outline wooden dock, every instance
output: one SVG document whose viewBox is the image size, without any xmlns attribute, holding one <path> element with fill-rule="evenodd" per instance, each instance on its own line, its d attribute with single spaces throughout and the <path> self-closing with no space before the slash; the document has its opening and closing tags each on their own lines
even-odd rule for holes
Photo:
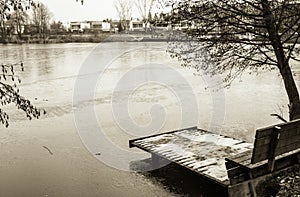
<svg viewBox="0 0 300 197">
<path fill-rule="evenodd" d="M 151 153 L 154 158 L 161 157 L 177 164 L 211 180 L 223 186 L 227 186 L 231 183 L 229 181 L 225 164 L 225 158 L 246 152 L 253 149 L 253 144 L 232 138 L 212 133 L 194 127 L 191 128 L 164 133 L 137 139 L 131 140 L 129 142 L 130 147 L 136 147 L 148 152 Z"/>
</svg>

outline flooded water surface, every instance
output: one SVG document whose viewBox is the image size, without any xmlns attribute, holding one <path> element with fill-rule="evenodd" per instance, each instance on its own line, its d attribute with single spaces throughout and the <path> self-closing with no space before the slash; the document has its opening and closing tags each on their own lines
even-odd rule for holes
<svg viewBox="0 0 300 197">
<path fill-rule="evenodd" d="M 0 196 L 151 196 L 169 196 L 176 195 L 159 183 L 154 182 L 142 174 L 130 172 L 130 163 L 137 158 L 146 158 L 150 156 L 138 150 L 128 149 L 128 140 L 139 137 L 190 126 L 194 126 L 252 142 L 255 129 L 280 122 L 269 114 L 276 113 L 281 114 L 288 119 L 287 105 L 288 101 L 282 82 L 276 71 L 263 73 L 259 75 L 246 75 L 235 81 L 229 89 L 223 89 L 214 85 L 215 78 L 194 75 L 194 70 L 182 67 L 178 61 L 170 58 L 166 51 L 167 43 L 103 43 L 99 44 L 7 45 L 1 45 L 0 52 L 1 63 L 15 63 L 23 60 L 26 71 L 19 73 L 22 80 L 20 87 L 21 94 L 31 100 L 37 107 L 46 109 L 47 113 L 38 120 L 27 121 L 24 113 L 9 105 L 4 108 L 10 116 L 10 128 L 0 127 Z M 93 137 L 99 131 L 99 127 L 105 139 Z M 130 158 L 126 152 L 133 153 L 134 157 Z M 115 148 L 104 144 L 109 141 Z M 300 79 L 296 77 L 297 85 Z M 89 111 L 91 106 L 94 111 Z"/>
</svg>

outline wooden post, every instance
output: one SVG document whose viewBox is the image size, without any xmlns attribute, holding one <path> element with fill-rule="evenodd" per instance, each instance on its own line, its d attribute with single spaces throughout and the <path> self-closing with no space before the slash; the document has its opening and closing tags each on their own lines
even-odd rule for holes
<svg viewBox="0 0 300 197">
<path fill-rule="evenodd" d="M 281 128 L 277 126 L 276 125 L 273 129 L 273 131 L 271 137 L 269 152 L 268 157 L 268 166 L 267 168 L 269 172 L 273 172 L 274 171 L 275 159 L 275 155 L 276 149 L 278 142 L 278 141 L 280 137 L 280 132 Z"/>
<path fill-rule="evenodd" d="M 250 180 L 248 184 L 251 196 L 252 197 L 257 197 L 256 190 L 252 182 L 253 180 L 253 176 L 251 171 L 250 170 L 249 175 Z"/>
<path fill-rule="evenodd" d="M 152 164 L 152 168 L 155 169 L 159 168 L 159 161 L 160 157 L 157 155 L 153 153 L 151 153 L 152 158 L 151 156 Z"/>
</svg>

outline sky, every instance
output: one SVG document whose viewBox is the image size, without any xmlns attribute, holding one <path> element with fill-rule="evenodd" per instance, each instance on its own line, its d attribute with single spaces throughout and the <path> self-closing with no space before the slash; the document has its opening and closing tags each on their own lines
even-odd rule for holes
<svg viewBox="0 0 300 197">
<path fill-rule="evenodd" d="M 109 18 L 110 19 L 118 19 L 118 16 L 114 6 L 114 0 L 85 0 L 83 6 L 80 1 L 76 2 L 76 0 L 38 0 L 43 3 L 48 7 L 52 14 L 54 20 L 58 21 L 59 20 L 65 23 L 73 21 L 88 20 L 101 20 Z"/>
</svg>

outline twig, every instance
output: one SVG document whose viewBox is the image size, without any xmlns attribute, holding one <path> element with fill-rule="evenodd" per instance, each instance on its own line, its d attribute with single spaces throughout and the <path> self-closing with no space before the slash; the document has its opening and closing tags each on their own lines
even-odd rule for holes
<svg viewBox="0 0 300 197">
<path fill-rule="evenodd" d="M 287 120 L 286 120 L 281 116 L 277 114 L 270 114 L 271 116 L 275 116 L 276 117 L 280 120 L 284 122 L 287 122 Z"/>
<path fill-rule="evenodd" d="M 53 153 L 48 147 L 44 146 L 41 147 L 45 148 L 52 156 L 53 154 Z"/>
</svg>

